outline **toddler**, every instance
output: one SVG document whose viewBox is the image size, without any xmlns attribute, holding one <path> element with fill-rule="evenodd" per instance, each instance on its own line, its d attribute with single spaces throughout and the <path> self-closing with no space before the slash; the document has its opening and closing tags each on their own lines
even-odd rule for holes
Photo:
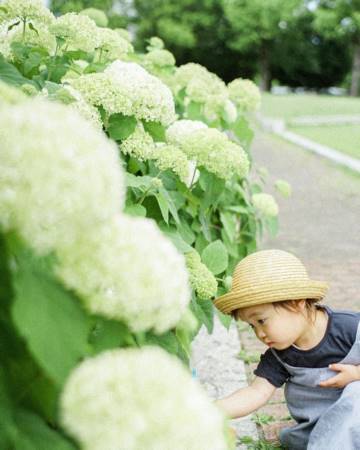
<svg viewBox="0 0 360 450">
<path fill-rule="evenodd" d="M 317 303 L 324 298 L 328 288 L 326 283 L 309 279 L 305 268 L 299 259 L 287 252 L 279 250 L 264 250 L 249 255 L 236 266 L 230 292 L 216 299 L 215 306 L 224 313 L 247 322 L 253 328 L 258 339 L 269 347 L 262 356 L 254 372 L 256 376 L 251 384 L 216 402 L 231 419 L 248 415 L 268 402 L 276 389 L 285 383 L 285 397 L 289 411 L 297 424 L 280 431 L 281 445 L 291 450 L 360 450 L 360 313 L 333 309 Z"/>
</svg>

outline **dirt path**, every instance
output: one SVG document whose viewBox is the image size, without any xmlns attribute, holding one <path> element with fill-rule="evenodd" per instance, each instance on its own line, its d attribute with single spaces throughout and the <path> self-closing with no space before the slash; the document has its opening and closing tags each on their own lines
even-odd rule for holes
<svg viewBox="0 0 360 450">
<path fill-rule="evenodd" d="M 270 171 L 269 182 L 275 181 L 279 177 L 291 183 L 294 195 L 288 199 L 277 197 L 280 208 L 279 220 L 280 229 L 277 238 L 265 238 L 260 248 L 278 248 L 290 251 L 301 258 L 308 269 L 311 278 L 329 282 L 330 287 L 326 302 L 331 306 L 339 308 L 360 310 L 360 177 L 343 169 L 329 161 L 269 135 L 258 133 L 252 147 L 252 153 L 256 167 L 264 166 Z M 275 192 L 270 188 L 269 193 Z"/>
</svg>

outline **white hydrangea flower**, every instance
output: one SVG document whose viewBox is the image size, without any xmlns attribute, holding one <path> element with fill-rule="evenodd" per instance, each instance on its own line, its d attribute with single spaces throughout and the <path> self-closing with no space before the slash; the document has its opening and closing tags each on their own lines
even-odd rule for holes
<svg viewBox="0 0 360 450">
<path fill-rule="evenodd" d="M 105 74 L 109 75 L 115 86 L 118 90 L 131 99 L 132 108 L 136 117 L 150 121 L 157 121 L 165 125 L 172 123 L 175 119 L 175 108 L 173 96 L 169 88 L 156 77 L 150 74 L 142 67 L 135 63 L 115 61 L 105 69 Z"/>
<path fill-rule="evenodd" d="M 216 296 L 218 286 L 217 281 L 212 272 L 208 269 L 206 265 L 202 263 L 201 258 L 197 251 L 195 249 L 185 255 L 187 267 L 189 271 L 190 277 L 190 282 L 192 287 L 197 294 L 200 299 L 208 299 Z"/>
<path fill-rule="evenodd" d="M 125 321 L 133 331 L 145 331 L 151 329 L 160 334 L 175 326 L 189 303 L 190 297 L 188 279 L 184 258 L 167 238 L 163 236 L 153 220 L 135 217 L 117 216 L 109 222 L 80 237 L 75 244 L 59 254 L 59 265 L 56 272 L 65 285 L 77 292 L 82 299 L 85 306 L 90 312 L 114 319 Z"/>
<path fill-rule="evenodd" d="M 108 219 L 121 209 L 124 199 L 123 175 L 116 146 L 77 113 L 67 106 L 35 97 L 16 105 L 8 105 L 1 109 L 0 134 L 1 147 L 0 158 L 0 224 L 7 229 L 16 229 L 36 252 L 41 254 L 58 249 L 77 239 L 78 235 Z"/>
<path fill-rule="evenodd" d="M 270 217 L 274 217 L 278 215 L 279 209 L 279 208 L 273 196 L 269 194 L 265 193 L 258 193 L 252 195 L 252 201 L 254 205 L 260 212 L 266 216 Z"/>
<path fill-rule="evenodd" d="M 54 23 L 49 28 L 50 32 L 56 37 L 64 39 L 67 50 L 81 50 L 87 52 L 92 52 L 97 47 L 99 42 L 98 33 L 98 28 L 95 22 L 86 15 L 82 15 L 71 12 L 58 17 Z"/>
<path fill-rule="evenodd" d="M 97 47 L 100 51 L 102 55 L 105 54 L 106 58 L 109 60 L 121 59 L 129 53 L 131 53 L 134 51 L 133 47 L 129 41 L 124 38 L 117 32 L 111 29 L 98 27 L 97 32 L 98 42 Z"/>
<path fill-rule="evenodd" d="M 70 107 L 76 110 L 85 118 L 93 124 L 97 129 L 102 130 L 103 128 L 101 117 L 99 112 L 97 108 L 88 103 L 78 91 L 69 85 L 64 85 L 64 89 L 68 91 L 74 99 L 75 101 L 69 104 Z"/>
<path fill-rule="evenodd" d="M 199 384 L 191 376 L 183 364 L 174 356 L 155 346 L 146 346 L 138 349 L 131 348 L 110 350 L 81 362 L 73 371 L 67 381 L 61 396 L 61 421 L 67 432 L 77 440 L 83 450 L 210 450 L 228 450 L 224 434 L 225 416 L 213 403 Z"/>
<path fill-rule="evenodd" d="M 73 86 L 83 94 L 87 101 L 94 105 L 103 107 L 108 114 L 119 113 L 130 116 L 135 116 L 138 120 L 154 121 L 162 123 L 164 125 L 168 125 L 175 120 L 175 107 L 173 98 L 170 90 L 157 78 L 149 74 L 146 70 L 136 63 L 123 62 L 118 60 L 114 62 L 105 69 L 104 73 L 99 73 L 83 75 L 75 79 L 69 81 Z"/>
<path fill-rule="evenodd" d="M 228 83 L 228 89 L 231 100 L 240 108 L 244 111 L 249 112 L 255 111 L 259 108 L 261 101 L 261 96 L 259 88 L 251 80 L 238 78 Z"/>
<path fill-rule="evenodd" d="M 168 142 L 173 144 L 180 145 L 185 137 L 186 136 L 197 130 L 202 129 L 208 128 L 206 124 L 200 121 L 190 120 L 182 119 L 184 120 L 178 120 L 174 122 L 171 126 L 167 128 L 166 133 L 166 138 Z"/>
<path fill-rule="evenodd" d="M 120 148 L 121 152 L 125 154 L 129 154 L 141 161 L 151 159 L 154 153 L 155 145 L 153 140 L 150 134 L 146 132 L 142 124 L 143 123 L 138 123 L 133 133 L 121 143 Z"/>
<path fill-rule="evenodd" d="M 97 8 L 90 7 L 84 9 L 79 12 L 80 15 L 86 15 L 91 18 L 95 22 L 97 26 L 102 27 L 107 27 L 108 25 L 108 20 L 107 16 L 104 11 Z"/>
<path fill-rule="evenodd" d="M 18 20 L 29 22 L 35 21 L 49 25 L 54 19 L 53 14 L 44 6 L 44 2 L 41 0 L 4 0 L 1 5 L 2 10 L 0 16 L 0 22 L 5 22 L 13 20 L 15 21 Z"/>
</svg>

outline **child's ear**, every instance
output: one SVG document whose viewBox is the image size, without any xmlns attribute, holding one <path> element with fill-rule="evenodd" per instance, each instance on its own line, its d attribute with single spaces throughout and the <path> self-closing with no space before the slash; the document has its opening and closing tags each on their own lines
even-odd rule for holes
<svg viewBox="0 0 360 450">
<path fill-rule="evenodd" d="M 302 299 L 297 302 L 297 308 L 301 310 L 299 311 L 305 311 L 306 307 L 306 300 L 304 299 Z"/>
</svg>

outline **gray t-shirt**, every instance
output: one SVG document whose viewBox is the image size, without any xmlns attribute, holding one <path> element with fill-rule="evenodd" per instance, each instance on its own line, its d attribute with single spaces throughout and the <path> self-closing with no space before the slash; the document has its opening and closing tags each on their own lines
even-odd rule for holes
<svg viewBox="0 0 360 450">
<path fill-rule="evenodd" d="M 299 367 L 317 368 L 326 367 L 330 364 L 341 361 L 349 352 L 355 341 L 358 326 L 360 319 L 360 312 L 333 309 L 325 305 L 317 305 L 317 307 L 325 308 L 329 316 L 326 332 L 322 340 L 314 347 L 308 350 L 302 350 L 295 347 L 293 345 L 283 350 L 275 350 L 282 361 L 292 366 Z M 260 361 L 253 373 L 257 376 L 265 378 L 276 387 L 280 387 L 286 382 L 290 375 L 283 365 L 278 361 L 269 347 L 261 357 Z"/>
</svg>

